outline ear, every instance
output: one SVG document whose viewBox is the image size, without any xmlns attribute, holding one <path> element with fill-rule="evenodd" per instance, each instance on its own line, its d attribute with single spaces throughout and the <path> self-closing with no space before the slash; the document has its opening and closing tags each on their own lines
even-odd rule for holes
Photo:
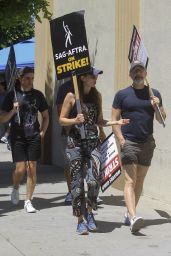
<svg viewBox="0 0 171 256">
<path fill-rule="evenodd" d="M 130 78 L 132 78 L 132 73 L 130 71 L 129 74 Z"/>
</svg>

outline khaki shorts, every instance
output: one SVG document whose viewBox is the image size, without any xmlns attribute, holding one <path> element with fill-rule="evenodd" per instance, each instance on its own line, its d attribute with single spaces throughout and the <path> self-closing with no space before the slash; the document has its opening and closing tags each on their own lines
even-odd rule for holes
<svg viewBox="0 0 171 256">
<path fill-rule="evenodd" d="M 146 166 L 150 166 L 153 155 L 154 150 L 156 146 L 155 141 L 152 135 L 148 137 L 148 139 L 143 143 L 139 143 L 128 140 L 127 139 L 121 150 L 121 159 L 122 165 L 125 165 L 132 164 L 132 163 L 141 165 Z"/>
</svg>

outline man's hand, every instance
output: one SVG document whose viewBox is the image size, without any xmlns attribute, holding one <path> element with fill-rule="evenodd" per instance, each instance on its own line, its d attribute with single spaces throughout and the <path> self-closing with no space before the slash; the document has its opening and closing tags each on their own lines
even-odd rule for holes
<svg viewBox="0 0 171 256">
<path fill-rule="evenodd" d="M 16 113 L 19 107 L 19 102 L 15 102 L 14 101 L 13 106 L 12 112 L 15 113 Z"/>
<path fill-rule="evenodd" d="M 154 105 L 159 105 L 160 101 L 158 97 L 154 96 L 149 97 L 151 98 L 151 103 L 154 108 L 156 106 Z"/>
<path fill-rule="evenodd" d="M 40 131 L 41 140 L 42 139 L 43 139 L 45 135 L 44 131 Z"/>
<path fill-rule="evenodd" d="M 123 136 L 122 138 L 118 138 L 118 141 L 121 148 L 124 146 L 125 142 L 125 140 Z"/>
</svg>

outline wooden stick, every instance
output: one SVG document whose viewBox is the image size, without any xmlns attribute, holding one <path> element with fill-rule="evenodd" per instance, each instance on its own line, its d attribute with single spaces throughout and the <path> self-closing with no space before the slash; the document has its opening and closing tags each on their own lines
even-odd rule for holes
<svg viewBox="0 0 171 256">
<path fill-rule="evenodd" d="M 161 112 L 158 104 L 155 104 L 154 107 L 156 114 L 160 119 L 161 124 L 162 122 L 163 127 L 165 127 L 165 122 L 163 116 Z M 150 96 L 154 97 L 154 94 L 146 77 L 145 79 L 146 83 L 149 88 L 149 92 Z"/>
<path fill-rule="evenodd" d="M 76 103 L 77 113 L 79 114 L 83 113 L 82 112 L 80 101 L 78 88 L 77 77 L 74 73 L 72 76 L 74 88 L 75 93 Z M 86 138 L 85 134 L 85 130 L 83 125 L 84 124 L 80 125 L 81 139 L 85 139 Z"/>
</svg>

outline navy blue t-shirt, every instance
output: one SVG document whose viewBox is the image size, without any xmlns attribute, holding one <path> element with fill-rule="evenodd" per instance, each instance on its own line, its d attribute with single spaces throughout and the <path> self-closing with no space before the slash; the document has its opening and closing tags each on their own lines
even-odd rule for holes
<svg viewBox="0 0 171 256">
<path fill-rule="evenodd" d="M 149 92 L 149 88 L 146 86 L 142 89 L 136 89 L 131 86 L 130 86 L 126 88 L 122 90 L 121 90 L 115 95 L 113 103 L 113 108 L 120 109 L 121 109 L 121 115 L 123 119 L 130 119 L 130 123 L 128 125 L 122 126 L 121 130 L 124 137 L 126 139 L 137 142 L 143 142 L 147 139 L 149 135 L 153 134 L 153 129 L 154 109 L 152 105 L 151 105 Z M 153 89 L 154 96 L 158 97 L 160 100 L 160 108 L 162 105 L 162 99 L 160 94 L 157 90 Z"/>
</svg>

